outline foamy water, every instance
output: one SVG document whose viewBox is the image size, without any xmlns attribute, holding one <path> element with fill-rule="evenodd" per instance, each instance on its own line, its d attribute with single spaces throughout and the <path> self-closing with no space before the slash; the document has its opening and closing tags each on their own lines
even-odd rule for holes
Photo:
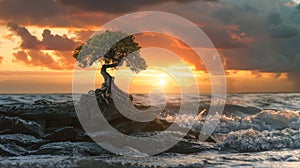
<svg viewBox="0 0 300 168">
<path fill-rule="evenodd" d="M 270 93 L 256 94 L 228 94 L 225 109 L 223 114 L 218 114 L 221 119 L 215 130 L 213 135 L 217 143 L 213 144 L 201 142 L 185 142 L 185 145 L 181 144 L 172 149 L 178 152 L 169 152 L 154 156 L 143 158 L 112 156 L 103 155 L 95 157 L 87 156 L 74 156 L 76 153 L 69 156 L 47 156 L 41 155 L 10 157 L 0 158 L 0 166 L 3 167 L 65 167 L 96 167 L 100 165 L 107 167 L 113 166 L 118 167 L 200 167 L 204 165 L 210 167 L 238 167 L 242 166 L 255 167 L 280 167 L 282 163 L 286 167 L 299 167 L 300 159 L 300 93 Z M 75 104 L 80 99 L 80 95 L 62 94 L 33 95 L 18 94 L 16 95 L 0 95 L 0 106 L 7 107 L 22 104 L 24 104 L 23 109 L 37 101 L 41 100 L 55 104 L 71 103 L 74 98 Z M 203 109 L 209 108 L 210 100 L 210 95 L 203 95 L 199 96 L 191 95 L 186 95 L 183 97 L 177 94 L 168 94 L 166 97 L 170 114 L 164 115 L 173 121 L 172 110 L 178 108 L 182 99 L 188 102 L 196 103 L 200 104 L 199 112 Z M 152 104 L 160 105 L 166 101 L 155 101 L 155 96 L 159 97 L 162 95 L 133 95 L 134 99 L 133 104 L 148 106 Z M 217 117 L 211 116 L 212 117 L 199 116 L 191 129 L 201 131 L 204 122 L 208 120 L 214 121 Z M 184 126 L 189 126 L 192 120 L 195 120 L 195 116 L 189 116 L 183 115 L 178 117 L 175 121 Z M 173 132 L 166 132 L 166 136 L 169 134 L 177 134 Z"/>
</svg>

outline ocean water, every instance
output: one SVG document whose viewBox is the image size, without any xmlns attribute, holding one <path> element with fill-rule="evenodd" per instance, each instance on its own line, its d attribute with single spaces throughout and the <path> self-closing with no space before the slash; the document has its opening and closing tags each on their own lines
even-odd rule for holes
<svg viewBox="0 0 300 168">
<path fill-rule="evenodd" d="M 247 94 L 227 94 L 227 103 L 236 105 L 245 106 L 249 106 L 256 107 L 264 109 L 285 110 L 300 110 L 300 93 L 249 93 Z M 55 102 L 66 102 L 73 101 L 73 97 L 76 103 L 80 98 L 80 94 L 73 94 L 75 95 L 69 94 L 2 94 L 0 97 L 0 104 L 27 103 L 32 103 L 35 101 L 43 99 Z M 169 94 L 165 96 L 169 103 L 175 104 L 179 104 L 181 100 L 181 94 Z M 210 95 L 200 95 L 200 100 L 198 96 L 190 95 L 191 96 L 184 97 L 191 101 L 195 101 L 206 102 L 210 101 Z M 134 103 L 141 104 L 149 104 L 149 95 L 136 94 L 138 95 L 134 95 L 136 99 Z"/>
<path fill-rule="evenodd" d="M 6 156 L 0 157 L 0 167 L 300 167 L 300 93 L 250 93 L 246 94 L 228 94 L 224 111 L 221 115 L 221 120 L 213 134 L 216 143 L 212 143 L 192 141 L 185 141 L 185 145 L 180 144 L 171 151 L 154 156 L 142 157 L 135 157 L 111 155 L 104 154 L 96 156 L 88 156 L 80 154 L 46 155 L 41 154 L 37 155 L 11 156 Z M 81 95 L 61 94 L 33 95 L 14 94 L 10 95 L 0 95 L 0 106 L 5 107 L 13 106 L 21 104 L 23 109 L 30 105 L 42 100 L 45 102 L 55 104 L 75 104 L 79 101 Z M 179 94 L 170 94 L 165 96 L 169 106 L 170 116 L 172 116 L 171 111 L 178 108 L 182 99 L 201 104 L 199 111 L 208 107 L 210 103 L 210 95 L 201 95 L 200 97 L 192 95 L 188 95 L 182 98 Z M 149 95 L 133 95 L 133 104 L 146 106 L 163 103 L 160 101 L 155 103 L 155 96 L 162 96 L 153 94 L 151 99 Z M 193 129 L 200 131 L 205 120 L 215 120 L 211 118 L 200 117 L 193 126 Z M 193 116 L 179 116 L 182 125 L 189 124 L 190 120 L 194 119 Z"/>
</svg>

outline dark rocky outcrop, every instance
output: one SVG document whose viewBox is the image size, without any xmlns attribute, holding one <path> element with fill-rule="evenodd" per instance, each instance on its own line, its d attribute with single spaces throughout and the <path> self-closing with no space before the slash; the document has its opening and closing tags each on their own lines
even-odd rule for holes
<svg viewBox="0 0 300 168">
<path fill-rule="evenodd" d="M 215 145 L 199 143 L 186 140 L 183 140 L 179 142 L 174 146 L 166 151 L 166 152 L 173 153 L 189 154 L 193 153 L 197 153 L 209 150 L 216 150 L 218 149 L 213 146 Z"/>
<path fill-rule="evenodd" d="M 95 92 L 91 92 L 87 95 L 82 95 L 82 96 L 78 104 L 79 107 L 84 114 L 81 115 L 81 118 L 84 118 L 82 122 L 87 123 L 95 123 L 95 126 L 91 126 L 89 127 L 92 131 L 93 127 L 97 127 L 97 123 L 101 122 L 100 120 L 96 122 L 92 120 L 98 116 L 97 112 L 101 112 L 105 118 L 108 123 L 116 129 L 121 132 L 128 135 L 132 135 L 133 133 L 142 132 L 140 133 L 147 132 L 155 132 L 164 131 L 172 125 L 177 130 L 182 130 L 187 128 L 182 128 L 176 123 L 168 121 L 162 117 L 158 117 L 148 122 L 138 122 L 130 119 L 124 116 L 116 107 L 113 99 L 104 95 L 105 93 L 101 90 L 96 90 Z M 193 139 L 197 139 L 200 134 L 196 132 L 191 131 L 188 133 L 193 136 L 187 136 L 184 138 Z M 93 107 L 96 98 L 97 103 L 97 107 Z"/>
<path fill-rule="evenodd" d="M 43 100 L 38 100 L 34 102 L 31 104 L 26 104 L 20 103 L 4 105 L 0 105 L 0 115 L 12 117 L 17 117 L 26 120 L 34 121 L 42 125 L 47 128 L 56 127 L 56 128 L 60 128 L 66 126 L 72 126 L 78 128 L 82 127 L 81 126 L 77 118 L 76 111 L 75 111 L 73 102 L 61 102 L 63 103 L 56 102 L 52 102 L 48 100 L 42 99 Z"/>
<path fill-rule="evenodd" d="M 17 145 L 13 143 L 7 143 L 3 144 L 0 144 L 0 156 L 17 156 L 24 155 L 28 154 L 28 151 L 24 148 Z"/>
<path fill-rule="evenodd" d="M 8 134 L 6 135 L 0 135 L 0 155 L 3 156 L 17 156 L 29 154 L 33 151 L 39 148 L 40 146 L 49 142 L 48 140 L 40 139 L 35 138 L 34 136 L 22 134 Z"/>
<path fill-rule="evenodd" d="M 33 121 L 29 121 L 21 119 L 17 117 L 14 117 L 0 116 L 0 133 L 3 134 L 8 134 L 21 133 L 31 135 L 38 137 L 43 135 L 44 133 L 44 127 L 41 125 Z"/>
<path fill-rule="evenodd" d="M 52 133 L 45 136 L 45 138 L 55 142 L 68 141 L 76 141 L 78 138 L 79 134 L 78 130 L 77 130 L 72 127 L 63 127 L 65 128 L 58 129 L 56 130 Z"/>
<path fill-rule="evenodd" d="M 78 156 L 95 156 L 103 154 L 112 154 L 98 145 L 98 144 L 90 142 L 54 142 L 56 143 L 52 143 L 46 144 L 42 146 L 35 152 L 32 154 L 41 155 L 49 154 L 52 155 L 59 155 Z"/>
<path fill-rule="evenodd" d="M 48 142 L 49 142 L 48 140 L 40 139 L 35 138 L 34 136 L 22 134 L 8 134 L 6 135 L 0 135 L 0 143 L 3 144 L 15 144 L 19 146 L 23 147 L 36 148 L 34 147 L 39 146 Z"/>
<path fill-rule="evenodd" d="M 105 121 L 99 120 L 99 110 L 93 109 L 98 107 L 107 122 L 117 130 L 125 134 L 132 136 L 149 136 L 166 130 L 172 125 L 177 130 L 187 130 L 174 123 L 168 121 L 162 117 L 158 117 L 148 122 L 139 122 L 131 120 L 122 114 L 116 107 L 112 98 L 104 96 L 101 90 L 100 90 L 83 95 L 75 108 L 73 103 L 74 102 L 66 102 L 62 103 L 49 101 L 44 99 L 27 104 L 23 103 L 18 103 L 6 105 L 0 105 L 0 156 L 6 156 L 33 155 L 49 154 L 54 155 L 84 155 L 88 156 L 92 155 L 111 154 L 93 141 L 82 127 L 77 115 L 80 115 L 81 120 L 88 124 L 88 130 L 99 129 L 98 124 Z M 196 145 L 195 149 L 187 142 L 178 144 L 189 151 L 202 151 L 201 145 Z M 199 133 L 190 131 L 185 138 L 193 141 L 197 140 Z M 150 107 L 140 105 L 136 108 L 144 110 Z M 82 114 L 75 111 L 76 108 L 81 108 Z M 169 151 L 177 151 L 178 146 Z M 96 101 L 96 107 L 92 106 Z M 173 114 L 170 110 L 172 107 L 168 110 Z"/>
</svg>

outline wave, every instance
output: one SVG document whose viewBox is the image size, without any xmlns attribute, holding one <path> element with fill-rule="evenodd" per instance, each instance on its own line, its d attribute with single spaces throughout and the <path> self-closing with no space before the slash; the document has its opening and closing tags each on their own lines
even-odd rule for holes
<svg viewBox="0 0 300 168">
<path fill-rule="evenodd" d="M 253 130 L 254 129 L 243 130 L 234 132 L 230 132 L 226 137 L 220 144 L 219 146 L 220 146 L 222 150 L 226 150 L 240 152 L 251 152 L 266 151 L 282 149 L 286 148 L 295 149 L 300 148 L 300 131 L 295 130 L 287 128 L 287 129 L 282 130 L 270 131 L 265 131 L 261 132 Z"/>
<path fill-rule="evenodd" d="M 7 94 L 3 94 L 5 95 L 0 95 L 0 105 L 11 104 L 16 104 L 20 103 L 27 104 L 32 104 L 36 101 L 45 100 L 50 102 L 59 103 L 65 102 L 72 101 L 72 94 L 13 94 L 9 95 Z"/>
<path fill-rule="evenodd" d="M 286 148 L 294 149 L 300 147 L 300 115 L 299 100 L 300 94 L 296 93 L 292 94 L 233 94 L 228 97 L 223 114 L 219 114 L 221 119 L 212 136 L 216 143 L 205 143 L 194 140 L 183 140 L 171 149 L 166 153 L 198 153 L 203 151 L 210 150 L 233 152 L 251 152 L 275 150 Z M 56 154 L 66 154 L 63 148 L 64 144 L 70 148 L 79 144 L 87 146 L 77 151 L 80 155 L 88 155 L 95 151 L 88 151 L 93 149 L 92 141 L 83 131 L 78 120 L 72 99 L 72 95 L 0 95 L 0 124 L 11 125 L 15 127 L 0 127 L 0 141 L 2 137 L 0 148 L 0 152 L 13 155 L 38 154 L 48 154 L 52 152 Z M 160 117 L 170 121 L 174 121 L 179 125 L 185 127 L 189 127 L 192 120 L 195 120 L 195 116 L 181 115 L 175 115 L 178 110 L 181 97 L 175 94 L 167 95 L 167 105 Z M 208 110 L 210 103 L 208 95 L 203 95 L 198 98 L 192 94 L 184 98 L 188 98 L 190 102 L 198 102 L 200 105 L 199 111 L 202 115 L 197 116 L 195 124 L 192 126 L 192 130 L 201 131 L 204 122 L 208 120 L 215 121 L 217 117 L 206 117 L 204 110 Z M 151 104 L 149 104 L 149 96 L 143 95 L 134 95 L 133 105 L 132 108 L 145 106 L 146 110 Z M 115 96 L 123 97 L 126 107 L 131 101 L 126 93 L 119 91 L 120 94 Z M 20 140 L 25 141 L 32 141 L 33 144 L 28 145 Z M 77 155 L 70 150 L 66 155 Z M 170 135 L 181 134 L 177 132 L 169 132 Z M 14 139 L 13 144 L 7 141 Z M 146 112 L 141 109 L 136 112 Z M 20 152 L 12 152 L 17 149 Z M 63 139 L 66 137 L 71 137 L 68 139 Z M 80 142 L 90 142 L 88 143 L 78 143 Z M 120 109 L 126 109 L 124 106 Z"/>
</svg>

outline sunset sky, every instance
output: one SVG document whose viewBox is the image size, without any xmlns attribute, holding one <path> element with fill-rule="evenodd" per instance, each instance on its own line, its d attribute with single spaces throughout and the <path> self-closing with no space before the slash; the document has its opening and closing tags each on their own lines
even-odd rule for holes
<svg viewBox="0 0 300 168">
<path fill-rule="evenodd" d="M 75 61 L 72 55 L 73 50 L 82 43 L 104 24 L 111 20 L 126 14 L 139 11 L 161 11 L 173 13 L 191 21 L 205 32 L 218 51 L 226 71 L 227 85 L 228 92 L 300 92 L 300 9 L 299 0 L 135 0 L 121 1 L 83 0 L 0 0 L 0 93 L 72 93 L 72 78 Z M 147 62 L 149 68 L 131 79 L 132 72 L 123 67 L 110 72 L 116 76 L 116 84 L 124 89 L 129 85 L 131 92 L 142 93 L 152 89 L 159 88 L 169 93 L 178 92 L 178 87 L 175 80 L 166 73 L 152 67 L 162 67 L 178 73 L 183 66 L 188 66 L 194 74 L 201 91 L 206 93 L 210 91 L 210 80 L 202 63 L 191 49 L 177 39 L 159 34 L 143 33 L 135 36 L 137 41 L 142 47 L 141 55 Z M 183 73 L 185 86 L 189 87 L 192 76 Z M 95 80 L 96 85 L 100 86 L 102 79 L 98 73 Z M 147 47 L 158 47 L 152 49 Z M 83 86 L 86 81 L 82 81 Z"/>
</svg>

